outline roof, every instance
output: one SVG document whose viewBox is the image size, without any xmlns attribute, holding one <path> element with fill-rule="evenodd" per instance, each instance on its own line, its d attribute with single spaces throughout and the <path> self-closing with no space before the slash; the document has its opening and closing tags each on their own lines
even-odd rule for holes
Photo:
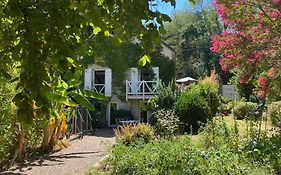
<svg viewBox="0 0 281 175">
<path fill-rule="evenodd" d="M 198 81 L 196 79 L 189 77 L 186 77 L 176 80 L 177 83 L 182 83 L 190 81 Z"/>
<path fill-rule="evenodd" d="M 174 49 L 168 44 L 162 40 L 160 42 L 167 47 L 172 51 L 175 53 L 176 53 L 175 49 Z"/>
</svg>

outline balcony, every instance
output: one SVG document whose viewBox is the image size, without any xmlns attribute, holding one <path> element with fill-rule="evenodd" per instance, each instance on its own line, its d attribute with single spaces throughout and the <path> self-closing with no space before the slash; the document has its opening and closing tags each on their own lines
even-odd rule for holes
<svg viewBox="0 0 281 175">
<path fill-rule="evenodd" d="M 156 92 L 156 87 L 157 81 L 130 81 L 126 80 L 126 101 L 129 99 L 144 99 L 142 100 L 148 99 L 153 97 Z"/>
</svg>

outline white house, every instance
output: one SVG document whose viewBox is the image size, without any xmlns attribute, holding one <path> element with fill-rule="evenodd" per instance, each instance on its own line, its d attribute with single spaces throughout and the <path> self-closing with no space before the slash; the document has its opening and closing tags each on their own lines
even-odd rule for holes
<svg viewBox="0 0 281 175">
<path fill-rule="evenodd" d="M 151 112 L 145 107 L 148 99 L 154 96 L 156 92 L 156 84 L 159 79 L 159 66 L 152 67 L 152 69 L 154 76 L 153 78 L 149 77 L 149 72 L 139 68 L 133 67 L 128 70 L 125 77 L 124 86 L 126 90 L 124 100 L 120 100 L 119 94 L 114 91 L 114 87 L 112 87 L 112 70 L 107 67 L 103 67 L 99 65 L 93 64 L 88 67 L 85 71 L 84 84 L 84 89 L 93 90 L 102 93 L 109 98 L 105 105 L 105 120 L 107 126 L 112 126 L 116 123 L 112 118 L 112 113 L 117 110 L 122 109 L 129 110 L 134 115 L 134 119 L 143 122 L 148 122 Z M 171 60 L 175 60 L 175 51 L 169 46 L 165 43 L 161 41 L 162 48 L 163 48 L 161 53 L 167 57 Z"/>
</svg>

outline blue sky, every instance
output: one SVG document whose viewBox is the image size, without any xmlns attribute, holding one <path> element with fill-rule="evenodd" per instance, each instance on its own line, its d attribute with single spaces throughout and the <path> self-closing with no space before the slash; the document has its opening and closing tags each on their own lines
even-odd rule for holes
<svg viewBox="0 0 281 175">
<path fill-rule="evenodd" d="M 159 3 L 157 6 L 158 10 L 170 16 L 172 16 L 174 12 L 179 11 L 183 11 L 181 10 L 188 11 L 196 11 L 196 6 L 191 5 L 188 1 L 189 0 L 176 0 L 176 8 L 174 9 L 175 8 L 171 6 L 170 3 Z M 212 0 L 203 0 L 203 6 L 210 6 L 212 4 Z"/>
</svg>

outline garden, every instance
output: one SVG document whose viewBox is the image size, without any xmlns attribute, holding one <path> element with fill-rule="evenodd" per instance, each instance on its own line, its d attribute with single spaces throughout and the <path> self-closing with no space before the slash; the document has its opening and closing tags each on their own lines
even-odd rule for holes
<svg viewBox="0 0 281 175">
<path fill-rule="evenodd" d="M 248 102 L 244 99 L 236 100 L 227 99 L 219 95 L 218 77 L 215 74 L 202 80 L 197 84 L 192 86 L 188 91 L 180 93 L 176 93 L 173 88 L 172 83 L 166 86 L 162 84 L 158 88 L 158 95 L 150 101 L 151 108 L 155 109 L 151 120 L 151 124 L 138 124 L 124 125 L 120 126 L 115 129 L 115 136 L 118 142 L 113 148 L 111 155 L 101 163 L 99 167 L 92 169 L 88 174 L 188 174 L 276 174 L 280 174 L 281 150 L 280 126 L 279 121 L 281 112 L 280 109 L 281 102 L 274 102 L 267 104 L 265 108 L 259 107 L 263 105 L 253 102 Z"/>
<path fill-rule="evenodd" d="M 73 118 L 73 112 L 77 106 L 83 106 L 92 111 L 96 110 L 91 103 L 91 99 L 105 101 L 109 99 L 103 95 L 82 88 L 84 71 L 90 63 L 108 62 L 115 67 L 120 60 L 127 62 L 123 54 L 127 52 L 128 57 L 136 59 L 128 62 L 138 62 L 140 67 L 158 64 L 176 67 L 176 75 L 191 75 L 199 81 L 186 87 L 184 91 L 176 91 L 175 82 L 158 82 L 156 95 L 149 100 L 146 107 L 153 112 L 148 123 L 142 123 L 123 125 L 114 128 L 116 142 L 107 158 L 101 161 L 98 166 L 90 170 L 87 174 L 113 174 L 122 175 L 126 174 L 141 175 L 189 174 L 193 175 L 218 174 L 236 174 L 265 175 L 281 174 L 281 29 L 281 0 L 214 0 L 212 8 L 203 8 L 202 1 L 188 0 L 197 7 L 196 12 L 176 13 L 173 20 L 167 15 L 157 10 L 159 0 L 101 1 L 58 1 L 5 0 L 0 2 L 0 121 L 0 171 L 5 170 L 17 163 L 22 163 L 29 159 L 36 158 L 67 147 L 66 134 L 71 128 L 67 125 Z M 159 50 L 161 39 L 176 49 L 176 63 L 160 60 L 153 60 L 150 56 L 161 54 Z M 222 87 L 225 83 L 235 88 L 238 96 L 228 97 L 222 95 Z M 120 75 L 129 67 L 122 65 L 113 71 Z M 163 0 L 162 2 L 176 7 L 176 0 Z M 165 71 L 162 78 L 171 78 L 173 71 Z M 136 49 L 131 46 L 132 38 L 141 41 L 135 45 Z M 115 83 L 122 86 L 122 80 L 118 78 Z"/>
</svg>

